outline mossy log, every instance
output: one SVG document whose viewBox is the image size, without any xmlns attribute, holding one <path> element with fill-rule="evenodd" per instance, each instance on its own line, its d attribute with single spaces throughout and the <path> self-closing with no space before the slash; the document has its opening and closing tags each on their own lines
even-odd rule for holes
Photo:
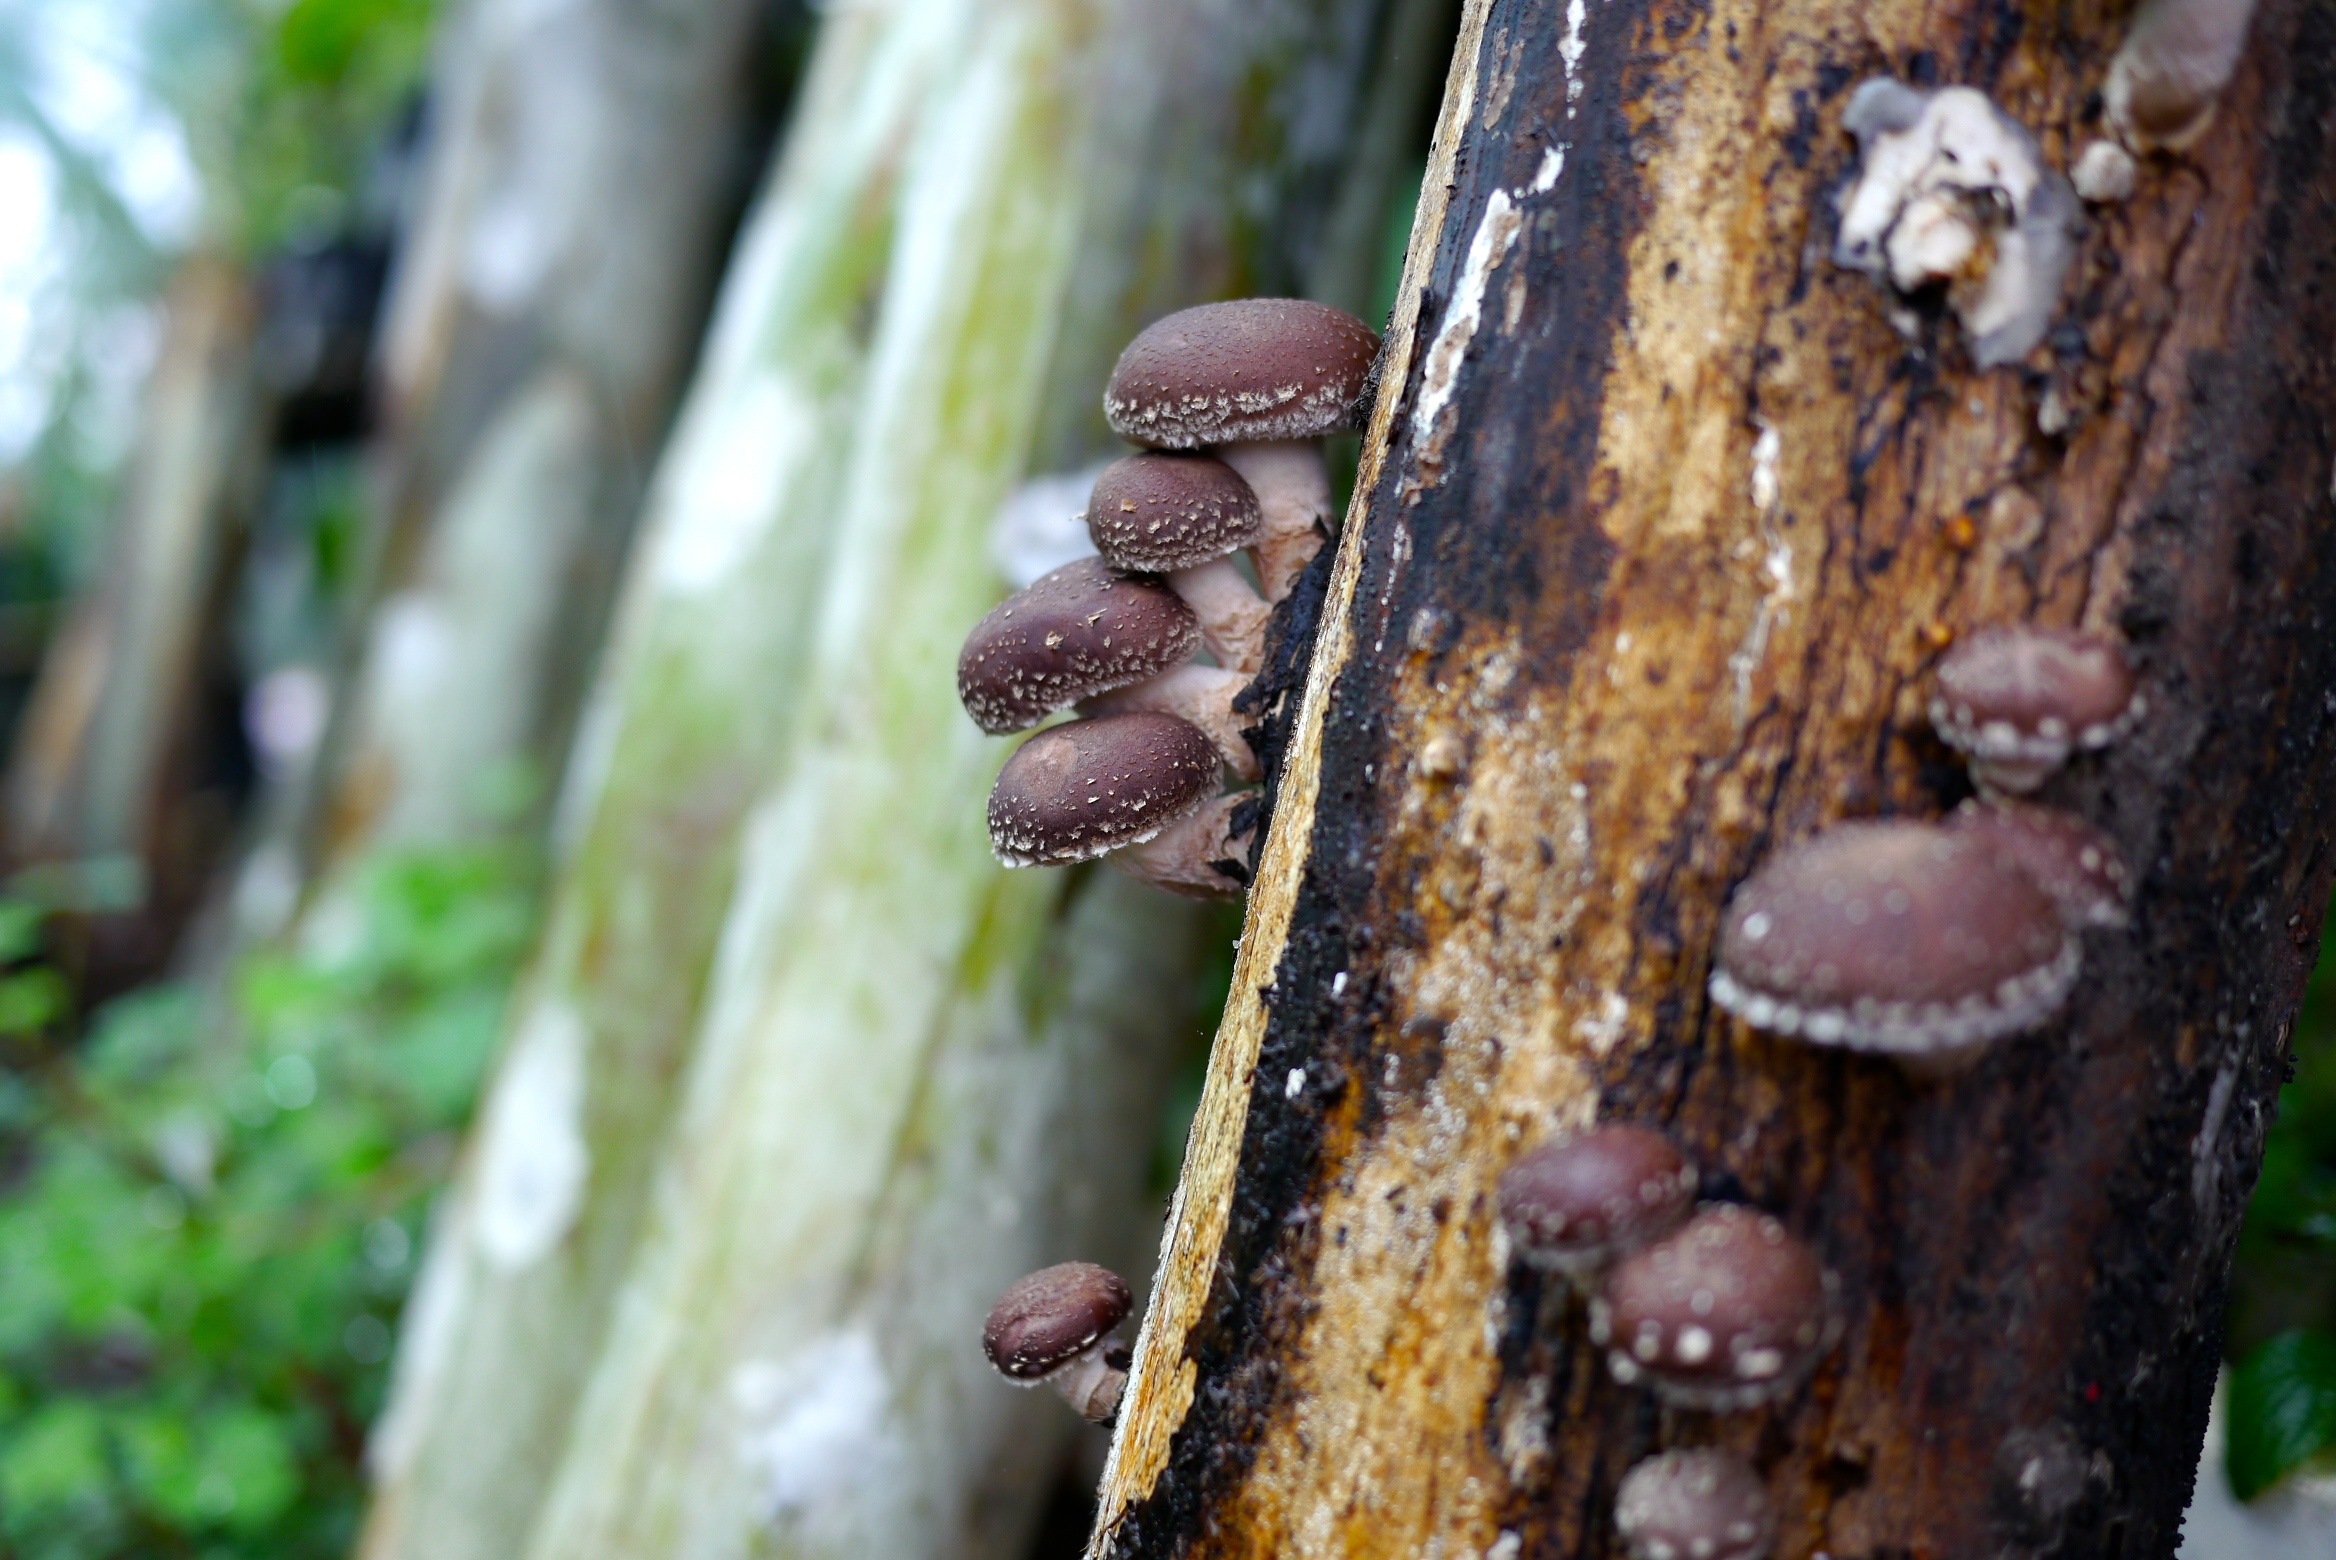
<svg viewBox="0 0 2336 1560">
<path fill-rule="evenodd" d="M 2227 1267 L 2328 894 L 2336 731 L 2336 160 L 2336 10 L 2321 0 L 2267 0 L 2214 126 L 2185 156 L 2145 158 L 2132 199 L 2091 209 L 2049 340 L 2016 365 L 1980 373 L 1952 313 L 1831 264 L 1836 199 L 1858 156 L 1841 120 L 1852 86 L 1874 73 L 1982 88 L 2065 170 L 2091 139 L 2124 8 L 1792 0 L 1475 0 L 1467 9 L 1356 498 L 1334 569 L 1237 968 L 1103 1492 L 1098 1556 L 1613 1556 L 1616 1479 L 1658 1446 L 1716 1442 L 1752 1458 L 1781 1508 L 1783 1557 L 2168 1556 L 2175 1546 L 2217 1364 Z M 1705 995 L 1721 906 L 1753 867 L 1839 818 L 1941 815 L 1970 784 L 1927 727 L 1929 671 L 1955 636 L 2007 619 L 2089 627 L 2126 641 L 2150 700 L 2139 730 L 2044 790 L 2109 832 L 2139 882 L 2131 928 L 2086 935 L 2083 979 L 2065 1015 L 1946 1083 L 1748 1031 Z M 1503 1258 L 1491 1193 L 1522 1144 L 1598 1117 L 1666 1126 L 1705 1166 L 1707 1193 L 1759 1203 L 1814 1243 L 1841 1278 L 1846 1334 L 1807 1386 L 1766 1410 L 1715 1417 L 1668 1411 L 1608 1378 L 1576 1300 Z"/>
</svg>

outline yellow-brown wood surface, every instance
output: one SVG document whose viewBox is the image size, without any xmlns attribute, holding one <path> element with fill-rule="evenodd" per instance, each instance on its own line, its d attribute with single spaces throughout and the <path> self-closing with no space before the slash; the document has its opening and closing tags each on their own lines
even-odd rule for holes
<svg viewBox="0 0 2336 1560">
<path fill-rule="evenodd" d="M 1984 89 L 2065 169 L 2092 138 L 2124 7 L 1815 0 L 1474 0 L 1467 9 L 1356 499 L 1335 565 L 1237 970 L 1102 1495 L 1098 1555 L 1595 1557 L 1616 1554 L 1611 1491 L 1623 1468 L 1661 1445 L 1720 1442 L 1754 1458 L 1784 1513 L 1780 1557 L 2162 1556 L 2172 1553 L 2213 1376 L 2227 1263 L 2324 903 L 2336 685 L 2336 490 L 2336 5 L 2268 0 L 2213 130 L 2186 157 L 2146 159 L 2132 200 L 2092 210 L 2052 336 L 2021 365 L 1980 373 L 1952 314 L 1831 264 L 1835 197 L 1857 165 L 1840 116 L 1855 83 L 1876 73 Z M 2046 788 L 2117 841 L 2141 888 L 2133 927 L 2089 936 L 2070 1014 L 1943 1085 L 1747 1031 L 1705 997 L 1717 917 L 1732 886 L 1773 851 L 1843 817 L 1942 814 L 1970 785 L 1924 719 L 1930 669 L 1952 637 L 2006 618 L 2089 626 L 2126 640 L 2151 704 L 2136 734 Z M 1709 1192 L 1759 1203 L 1815 1243 L 1842 1280 L 1847 1334 L 1808 1386 L 1764 1411 L 1675 1414 L 1606 1379 L 1576 1300 L 1505 1259 L 1490 1205 L 1496 1176 L 1525 1142 L 1595 1118 L 1662 1124 L 1699 1158 Z"/>
</svg>

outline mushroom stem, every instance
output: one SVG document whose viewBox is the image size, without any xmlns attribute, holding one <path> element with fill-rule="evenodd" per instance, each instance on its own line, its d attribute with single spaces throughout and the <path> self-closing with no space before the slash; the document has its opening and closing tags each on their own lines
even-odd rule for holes
<svg viewBox="0 0 2336 1560">
<path fill-rule="evenodd" d="M 1238 778 L 1254 782 L 1260 774 L 1257 758 L 1242 734 L 1243 719 L 1232 707 L 1233 698 L 1246 686 L 1250 678 L 1238 671 L 1190 662 L 1142 682 L 1101 696 L 1082 706 L 1087 714 L 1105 714 L 1148 711 L 1178 716 L 1208 734 Z"/>
<path fill-rule="evenodd" d="M 1127 1380 L 1126 1347 L 1108 1338 L 1098 1343 L 1046 1378 L 1046 1382 L 1085 1419 L 1105 1427 L 1112 1423 Z"/>
<path fill-rule="evenodd" d="M 1214 455 L 1241 475 L 1255 493 L 1263 519 L 1262 533 L 1252 549 L 1266 601 L 1278 602 L 1287 596 L 1299 576 L 1328 539 L 1331 516 L 1328 476 L 1319 439 L 1231 443 L 1214 448 Z"/>
<path fill-rule="evenodd" d="M 1262 667 L 1266 632 L 1272 610 L 1270 606 L 1228 556 L 1167 574 L 1166 583 L 1195 613 L 1204 644 L 1223 667 L 1252 677 Z"/>
<path fill-rule="evenodd" d="M 1134 877 L 1167 891 L 1198 899 L 1235 899 L 1246 890 L 1246 874 L 1236 877 L 1221 869 L 1218 863 L 1242 864 L 1248 832 L 1232 833 L 1233 811 L 1249 798 L 1249 793 L 1222 794 L 1148 840 L 1112 853 L 1105 859 Z"/>
</svg>

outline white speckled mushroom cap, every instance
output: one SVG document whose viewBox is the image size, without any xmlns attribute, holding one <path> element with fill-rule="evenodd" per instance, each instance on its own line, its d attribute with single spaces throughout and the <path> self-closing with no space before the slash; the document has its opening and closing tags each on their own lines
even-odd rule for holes
<svg viewBox="0 0 2336 1560">
<path fill-rule="evenodd" d="M 1634 1560 L 1767 1560 L 1777 1535 L 1774 1506 L 1758 1474 L 1737 1454 L 1715 1448 L 1672 1450 L 1638 1463 L 1625 1476 L 1616 1493 L 1615 1522 Z"/>
<path fill-rule="evenodd" d="M 2077 751 L 2106 747 L 2130 730 L 2146 709 L 2130 666 L 2116 642 L 2090 634 L 2020 625 L 2002 625 L 1978 631 L 1949 651 L 1939 664 L 1929 716 L 1942 739 L 1966 755 L 1981 784 L 2017 793 L 2031 790 Z"/>
<path fill-rule="evenodd" d="M 1092 1263 L 1071 1261 L 1040 1270 L 1017 1281 L 996 1302 L 984 1326 L 983 1351 L 1000 1373 L 1017 1382 L 1033 1384 L 1069 1364 L 1117 1328 L 1133 1307 L 1129 1285 L 1115 1272 Z"/>
<path fill-rule="evenodd" d="M 1119 575 L 1101 559 L 1088 557 L 1049 572 L 993 609 L 969 634 L 957 664 L 960 701 L 985 732 L 1000 734 L 1026 728 L 1077 702 L 1148 679 L 1190 659 L 1202 641 L 1193 611 L 1159 582 Z"/>
<path fill-rule="evenodd" d="M 1961 1052 L 2035 1026 L 2060 1009 L 2077 977 L 2082 951 L 2049 894 L 1976 835 L 1924 822 L 1843 823 L 1772 857 L 1738 888 L 1723 916 L 1711 994 L 1718 1005 L 1760 1029 L 1821 1044 L 1914 1058 Z"/>
<path fill-rule="evenodd" d="M 1497 1195 L 1501 1218 L 1513 1247 L 1529 1264 L 1567 1273 L 1584 1272 L 1677 1226 L 1692 1208 L 1699 1180 L 1697 1171 L 1666 1135 L 1648 1128 L 1626 1124 L 1609 1124 L 1536 1147 L 1518 1158 L 1500 1176 Z"/>
<path fill-rule="evenodd" d="M 1256 543 L 1263 523 L 1258 500 L 1246 480 L 1229 466 L 1207 455 L 1147 451 L 1117 460 L 1101 473 L 1091 492 L 1086 517 L 1091 538 L 1105 561 L 1122 570 L 1161 572 L 1194 567 Z"/>
<path fill-rule="evenodd" d="M 2065 810 L 2002 798 L 1966 800 L 1947 820 L 1948 829 L 1982 839 L 2005 862 L 2031 877 L 2052 897 L 2070 928 L 2118 928 L 2128 923 L 2133 895 L 2132 880 L 2113 842 L 2083 818 Z"/>
<path fill-rule="evenodd" d="M 1811 1249 L 1769 1214 L 1735 1204 L 1710 1204 L 1670 1236 L 1621 1258 L 1591 1304 L 1591 1339 L 1607 1349 L 1610 1374 L 1625 1384 L 1643 1381 L 1666 1401 L 1686 1408 L 1727 1411 L 1758 1405 L 1798 1386 L 1839 1335 L 1834 1282 Z"/>
<path fill-rule="evenodd" d="M 1130 712 L 1071 722 L 1039 732 L 1007 759 L 994 786 L 987 813 L 993 852 L 1008 867 L 1071 864 L 1150 839 L 1203 805 L 1219 788 L 1223 759 L 1205 734 L 1179 717 L 1149 712 Z"/>
<path fill-rule="evenodd" d="M 1190 449 L 1241 442 L 1307 439 L 1348 428 L 1380 347 L 1378 337 L 1363 321 L 1331 306 L 1300 299 L 1253 298 L 1193 307 L 1168 315 L 1140 332 L 1119 358 L 1104 396 L 1111 427 L 1133 443 L 1156 449 Z"/>
</svg>

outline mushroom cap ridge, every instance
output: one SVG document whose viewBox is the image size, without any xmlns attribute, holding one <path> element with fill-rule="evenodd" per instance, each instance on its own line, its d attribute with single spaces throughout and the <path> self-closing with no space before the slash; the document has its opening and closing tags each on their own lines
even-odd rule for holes
<svg viewBox="0 0 2336 1560">
<path fill-rule="evenodd" d="M 1981 629 L 1949 651 L 1938 666 L 1929 716 L 1942 739 L 1977 762 L 2055 768 L 2074 750 L 2102 748 L 2119 739 L 2139 718 L 2146 707 L 2122 648 L 2112 640 L 2084 633 L 2014 624 Z"/>
<path fill-rule="evenodd" d="M 1007 866 L 1064 865 L 1147 840 L 1199 807 L 1219 789 L 1222 758 L 1206 735 L 1179 717 L 1149 712 L 1130 712 L 1071 722 L 1039 732 L 1008 758 L 993 788 L 986 815 L 994 853 Z"/>
<path fill-rule="evenodd" d="M 1671 1450 L 1633 1465 L 1616 1490 L 1615 1523 L 1635 1560 L 1765 1560 L 1776 1539 L 1776 1513 L 1762 1480 L 1747 1462 L 1732 1452 L 1709 1447 Z"/>
<path fill-rule="evenodd" d="M 1988 842 L 2005 861 L 2034 879 L 2057 904 L 2066 923 L 2073 929 L 2122 927 L 2129 922 L 2133 891 L 2131 877 L 2113 842 L 2083 818 L 2060 809 L 2002 798 L 1974 799 L 1964 801 L 1945 821 L 1950 831 L 1970 833 Z"/>
<path fill-rule="evenodd" d="M 1092 1263 L 1072 1261 L 1033 1272 L 1010 1286 L 995 1304 L 985 1324 L 982 1341 L 985 1354 L 1000 1373 L 1016 1381 L 1035 1382 L 1070 1363 L 1117 1327 L 1132 1310 L 1132 1294 L 1126 1282 L 1115 1272 Z"/>
<path fill-rule="evenodd" d="M 961 702 L 984 731 L 997 734 L 1028 728 L 1059 708 L 1145 680 L 1189 660 L 1201 643 L 1195 614 L 1175 593 L 1152 581 L 1126 578 L 1097 558 L 1085 558 L 1049 572 L 993 609 L 969 634 L 958 660 L 957 683 Z"/>
<path fill-rule="evenodd" d="M 1699 1178 L 1696 1170 L 1665 1134 L 1630 1124 L 1611 1124 L 1540 1145 L 1518 1158 L 1502 1173 L 1497 1187 L 1500 1216 L 1513 1244 L 1530 1264 L 1572 1272 L 1592 1267 L 1618 1250 L 1656 1238 L 1681 1222 L 1692 1207 Z"/>
<path fill-rule="evenodd" d="M 1609 1372 L 1625 1384 L 1644 1379 L 1660 1397 L 1680 1406 L 1723 1412 L 1764 1402 L 1798 1385 L 1838 1337 L 1840 1322 L 1834 1299 L 1836 1283 L 1810 1248 L 1770 1215 L 1736 1204 L 1708 1204 L 1674 1233 L 1621 1259 L 1591 1305 L 1591 1338 L 1608 1349 Z"/>
<path fill-rule="evenodd" d="M 1300 299 L 1254 298 L 1192 307 L 1166 316 L 1141 331 L 1118 358 L 1103 401 L 1111 427 L 1132 442 L 1154 449 L 1188 449 L 1229 443 L 1313 438 L 1349 427 L 1379 349 L 1379 339 L 1362 320 L 1330 306 Z"/>
<path fill-rule="evenodd" d="M 1975 835 L 1921 821 L 1842 823 L 1771 858 L 1739 887 L 1723 915 L 1711 995 L 1720 1006 L 1757 1028 L 1824 1044 L 1910 1057 L 1969 1047 L 2032 1027 L 2058 1010 L 2078 976 L 2082 950 L 2046 890 Z"/>
<path fill-rule="evenodd" d="M 1197 566 L 1255 543 L 1264 522 L 1255 492 L 1233 468 L 1207 455 L 1142 451 L 1114 462 L 1100 474 L 1091 492 L 1086 518 L 1090 536 L 1105 561 L 1122 570 L 1161 572 Z"/>
</svg>

